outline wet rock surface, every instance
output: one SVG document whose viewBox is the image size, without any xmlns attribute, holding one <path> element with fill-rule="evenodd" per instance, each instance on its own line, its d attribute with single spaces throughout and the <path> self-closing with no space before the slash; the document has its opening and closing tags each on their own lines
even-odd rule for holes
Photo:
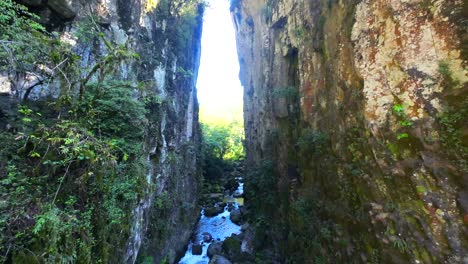
<svg viewBox="0 0 468 264">
<path fill-rule="evenodd" d="M 187 247 L 187 251 L 184 256 L 178 263 L 185 264 L 202 263 L 206 264 L 211 263 L 231 263 L 229 259 L 238 260 L 241 255 L 241 238 L 236 235 L 241 234 L 241 208 L 243 203 L 243 199 L 236 198 L 231 195 L 234 191 L 243 191 L 243 184 L 237 184 L 237 190 L 226 190 L 223 201 L 219 201 L 219 196 L 214 196 L 211 200 L 211 206 L 207 206 L 202 210 L 202 214 L 195 231 L 194 236 Z M 203 204 L 210 204 L 210 200 L 204 200 Z"/>
<path fill-rule="evenodd" d="M 209 264 L 232 264 L 232 262 L 228 260 L 228 259 L 224 257 L 219 255 L 215 255 L 210 261 Z"/>
<path fill-rule="evenodd" d="M 239 209 L 235 209 L 230 212 L 230 218 L 232 222 L 236 224 L 240 224 L 241 220 L 241 210 Z"/>
<path fill-rule="evenodd" d="M 210 258 L 214 256 L 214 255 L 218 255 L 222 254 L 223 246 L 222 248 L 223 242 L 219 241 L 214 241 L 213 244 L 212 242 L 208 248 L 207 254 Z"/>
<path fill-rule="evenodd" d="M 198 245 L 196 244 L 192 246 L 192 254 L 195 255 L 201 255 L 203 251 L 203 249 L 202 245 Z"/>
</svg>

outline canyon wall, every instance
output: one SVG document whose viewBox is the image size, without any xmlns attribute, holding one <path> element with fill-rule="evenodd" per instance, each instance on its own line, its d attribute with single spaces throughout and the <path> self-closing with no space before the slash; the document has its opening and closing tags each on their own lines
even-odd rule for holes
<svg viewBox="0 0 468 264">
<path fill-rule="evenodd" d="M 36 154 L 23 155 L 16 149 L 1 151 L 0 172 L 4 193 L 1 197 L 2 205 L 2 239 L 1 254 L 6 262 L 38 263 L 49 262 L 74 262 L 133 263 L 137 261 L 172 263 L 183 251 L 199 213 L 197 204 L 199 182 L 201 178 L 200 155 L 200 133 L 195 83 L 197 79 L 200 55 L 200 43 L 204 5 L 198 1 L 136 0 L 53 0 L 45 1 L 21 0 L 47 29 L 46 38 L 63 43 L 72 54 L 59 62 L 49 59 L 63 54 L 46 54 L 46 63 L 39 65 L 32 63 L 29 69 L 21 71 L 17 65 L 8 62 L 25 59 L 12 52 L 10 61 L 2 60 L 0 87 L 2 140 L 11 139 L 2 143 L 13 145 L 23 121 L 31 122 L 32 117 L 23 118 L 25 104 L 46 124 L 73 117 L 72 110 L 66 111 L 68 102 L 78 105 L 78 111 L 88 106 L 79 104 L 80 100 L 95 97 L 103 86 L 108 91 L 123 86 L 131 90 L 134 100 L 112 97 L 110 101 L 95 99 L 88 102 L 101 106 L 78 114 L 74 121 L 97 110 L 96 116 L 84 118 L 91 123 L 110 108 L 114 109 L 99 123 L 89 126 L 91 132 L 89 138 L 102 132 L 97 126 L 121 117 L 132 125 L 136 122 L 132 117 L 143 115 L 134 128 L 143 133 L 122 145 L 132 131 L 125 131 L 121 122 L 112 123 L 104 145 L 114 150 L 125 146 L 130 149 L 115 150 L 124 154 L 110 161 L 111 167 L 101 171 L 85 168 L 86 160 L 100 160 L 93 155 L 69 159 L 66 170 L 55 162 L 53 171 L 47 172 L 50 162 L 37 165 L 38 172 L 24 172 L 25 177 L 43 177 L 51 190 L 57 189 L 54 197 L 48 191 L 37 194 L 31 190 L 32 200 L 25 199 L 18 205 L 11 201 L 18 198 L 11 194 L 16 187 L 3 180 L 13 174 L 6 168 L 20 169 L 34 163 L 33 156 L 51 160 L 67 153 L 58 150 L 56 156 L 51 156 L 53 144 L 41 153 L 39 141 Z M 119 107 L 142 105 L 141 113 L 119 112 Z M 15 206 L 27 212 L 12 214 Z M 41 180 L 36 189 L 46 188 Z M 71 142 L 65 138 L 62 148 Z M 31 52 L 27 47 L 22 50 L 25 54 Z M 66 125 L 74 127 L 78 120 Z M 49 143 L 60 139 L 48 138 Z M 25 192 L 17 197 L 28 197 Z M 83 137 L 81 145 L 87 144 Z"/>
<path fill-rule="evenodd" d="M 246 198 L 257 227 L 256 254 L 275 256 L 266 252 L 277 252 L 281 263 L 468 263 L 468 235 L 467 106 L 467 1 L 384 0 L 312 0 L 308 1 L 280 0 L 254 1 L 231 0 L 231 12 L 236 33 L 244 94 L 247 164 L 252 174 L 246 178 Z M 265 198 L 260 202 L 255 202 L 259 195 Z"/>
</svg>

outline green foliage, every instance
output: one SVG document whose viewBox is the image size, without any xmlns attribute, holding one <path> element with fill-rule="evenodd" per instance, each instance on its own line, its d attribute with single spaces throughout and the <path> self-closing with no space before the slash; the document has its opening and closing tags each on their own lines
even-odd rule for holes
<svg viewBox="0 0 468 264">
<path fill-rule="evenodd" d="M 229 124 L 213 124 L 203 123 L 202 128 L 204 139 L 204 146 L 205 154 L 221 159 L 228 160 L 238 160 L 243 159 L 244 155 L 243 142 L 243 126 L 238 121 L 234 121 Z"/>
<path fill-rule="evenodd" d="M 90 42 L 99 35 L 100 31 L 98 26 L 97 25 L 96 21 L 98 21 L 99 17 L 95 15 L 89 15 L 80 20 L 77 24 L 76 34 L 75 32 L 76 37 L 82 41 L 86 42 Z"/>
<path fill-rule="evenodd" d="M 290 217 L 293 222 L 291 229 L 288 235 L 288 241 L 291 241 L 288 246 L 288 256 L 287 263 L 306 263 L 308 259 L 314 257 L 316 261 L 320 261 L 320 263 L 329 263 L 329 259 L 325 254 L 327 248 L 335 246 L 334 250 L 338 249 L 337 245 L 332 243 L 334 241 L 338 242 L 339 236 L 336 231 L 338 227 L 330 222 L 322 219 L 329 209 L 320 198 L 320 190 L 310 190 L 309 192 L 291 204 L 292 213 Z"/>
<path fill-rule="evenodd" d="M 465 170 L 468 170 L 468 146 L 464 138 L 463 133 L 464 126 L 466 126 L 466 117 L 468 114 L 468 99 L 464 99 L 459 105 L 455 106 L 449 106 L 439 117 L 439 121 L 442 127 L 441 132 L 441 141 L 444 146 L 448 152 L 452 155 Z"/>
<path fill-rule="evenodd" d="M 404 106 L 401 104 L 395 104 L 393 107 L 393 112 L 399 121 L 400 127 L 399 131 L 396 136 L 397 140 L 399 140 L 406 139 L 410 137 L 408 133 L 407 133 L 401 130 L 406 128 L 413 127 L 414 123 L 410 120 L 409 119 L 407 115 L 406 115 Z"/>
<path fill-rule="evenodd" d="M 46 32 L 44 27 L 37 22 L 39 17 L 29 12 L 27 8 L 11 0 L 5 0 L 0 2 L 0 70 L 3 71 L 20 73 L 33 72 L 37 77 L 37 81 L 43 81 L 43 76 L 51 74 L 45 71 L 47 65 L 50 68 L 54 68 L 61 63 L 61 67 L 65 68 L 69 66 L 72 62 L 74 58 L 71 54 L 70 49 L 67 45 L 52 37 Z M 63 60 L 68 57 L 68 61 Z"/>
<path fill-rule="evenodd" d="M 397 139 L 400 140 L 405 138 L 409 138 L 409 134 L 407 133 L 401 133 L 397 134 Z"/>
<path fill-rule="evenodd" d="M 193 38 L 200 13 L 199 7 L 203 10 L 206 5 L 203 1 L 200 7 L 200 0 L 190 0 L 179 3 L 177 11 L 179 15 L 179 19 L 177 20 L 176 31 L 176 44 L 179 50 L 183 51 L 188 49 L 188 45 L 192 42 L 189 40 L 193 39 Z"/>
<path fill-rule="evenodd" d="M 258 167 L 254 168 L 248 172 L 245 179 L 246 193 L 247 198 L 251 197 L 255 199 L 249 199 L 249 205 L 257 211 L 259 216 L 269 216 L 273 212 L 276 205 L 277 197 L 276 191 L 277 187 L 277 175 L 274 170 L 273 162 L 266 160 L 261 163 Z M 262 199 L 256 199 L 253 197 L 262 197 Z"/>
<path fill-rule="evenodd" d="M 298 26 L 300 27 L 296 27 L 293 32 L 294 32 L 294 34 L 298 39 L 303 40 L 305 38 L 306 32 L 306 28 L 303 26 Z"/>
<path fill-rule="evenodd" d="M 453 74 L 448 63 L 445 61 L 440 61 L 438 70 L 441 75 L 443 79 L 443 84 L 446 88 L 450 89 L 455 87 L 459 85 L 460 83 L 460 81 L 453 77 Z"/>
<path fill-rule="evenodd" d="M 305 129 L 302 133 L 298 140 L 297 145 L 299 149 L 300 155 L 304 157 L 316 157 L 321 155 L 325 153 L 327 149 L 327 146 L 329 142 L 329 136 L 321 132 L 310 129 Z"/>
<path fill-rule="evenodd" d="M 86 97 L 69 106 L 68 116 L 57 119 L 46 117 L 25 105 L 20 106 L 21 122 L 20 130 L 14 135 L 2 134 L 2 139 L 10 140 L 4 143 L 19 146 L 1 152 L 2 157 L 12 157 L 0 179 L 1 200 L 5 202 L 2 208 L 1 228 L 3 232 L 2 241 L 13 254 L 12 258 L 22 262 L 31 251 L 36 259 L 47 263 L 78 262 L 87 263 L 99 257 L 105 262 L 107 252 L 111 250 L 110 245 L 127 240 L 130 225 L 131 209 L 137 202 L 145 183 L 146 170 L 142 143 L 146 118 L 144 104 L 138 101 L 132 96 L 134 89 L 124 82 L 104 82 L 100 85 L 96 84 L 88 86 Z M 109 230 L 122 230 L 114 235 Z M 33 215 L 34 221 L 24 221 Z M 8 249 L 2 248 L 2 252 Z"/>
<path fill-rule="evenodd" d="M 249 206 L 252 213 L 249 217 L 251 222 L 255 224 L 255 234 L 254 247 L 258 250 L 264 248 L 266 245 L 265 241 L 268 240 L 269 234 L 267 233 L 271 231 L 272 220 L 270 220 L 276 210 L 278 199 L 277 184 L 278 176 L 273 165 L 273 161 L 265 160 L 259 165 L 251 169 L 246 173 L 245 182 L 245 196 L 249 201 Z M 261 196 L 261 200 L 257 198 Z"/>
<path fill-rule="evenodd" d="M 404 252 L 408 250 L 409 247 L 407 242 L 403 239 L 399 237 L 395 237 L 393 243 L 392 242 L 393 247 L 399 250 Z"/>
<path fill-rule="evenodd" d="M 400 116 L 404 114 L 404 109 L 403 105 L 399 104 L 395 104 L 393 107 L 393 111 L 398 115 Z"/>
<path fill-rule="evenodd" d="M 88 263 L 112 262 L 117 257 L 110 253 L 122 247 L 130 233 L 131 210 L 137 202 L 146 186 L 146 161 L 143 154 L 143 142 L 147 124 L 145 103 L 154 101 L 139 95 L 140 87 L 134 87 L 128 83 L 112 80 L 116 69 L 122 60 L 138 59 L 139 55 L 128 49 L 128 45 L 115 45 L 106 40 L 91 17 L 78 27 L 78 35 L 82 34 L 83 40 L 98 39 L 106 45 L 108 54 L 96 57 L 97 63 L 90 69 L 81 69 L 77 63 L 79 58 L 73 54 L 69 46 L 45 32 L 44 28 L 34 21 L 38 18 L 29 13 L 26 8 L 8 0 L 0 2 L 0 71 L 33 72 L 42 78 L 37 81 L 50 81 L 57 73 L 64 77 L 59 100 L 49 103 L 29 103 L 25 100 L 18 108 L 18 119 L 10 122 L 15 127 L 8 132 L 0 132 L 0 139 L 4 147 L 0 148 L 0 262 L 8 260 L 17 263 Z M 42 69 L 54 69 L 49 74 Z M 74 87 L 80 87 L 80 91 L 74 91 Z"/>
<path fill-rule="evenodd" d="M 190 70 L 185 70 L 184 68 L 180 67 L 177 68 L 177 73 L 181 75 L 183 79 L 184 78 L 192 78 L 193 76 L 193 72 Z"/>
<path fill-rule="evenodd" d="M 110 81 L 92 85 L 87 88 L 89 91 L 79 103 L 75 110 L 76 116 L 81 116 L 86 115 L 89 117 L 83 120 L 83 125 L 93 129 L 97 136 L 109 138 L 112 147 L 117 148 L 129 155 L 136 155 L 142 147 L 142 141 L 145 134 L 145 126 L 147 123 L 146 114 L 148 113 L 143 102 L 138 100 L 134 96 L 135 89 L 130 83 L 119 81 Z"/>
<path fill-rule="evenodd" d="M 204 174 L 206 179 L 211 180 L 219 178 L 235 164 L 236 162 L 244 159 L 245 155 L 243 144 L 244 136 L 244 129 L 242 121 L 240 118 L 235 117 L 230 120 L 218 119 L 215 117 L 202 114 L 201 124 L 203 137 L 202 148 L 204 159 Z"/>
</svg>

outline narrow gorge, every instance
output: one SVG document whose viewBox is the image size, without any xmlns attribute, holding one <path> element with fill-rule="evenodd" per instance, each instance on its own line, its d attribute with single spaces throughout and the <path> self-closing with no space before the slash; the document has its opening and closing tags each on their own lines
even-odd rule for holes
<svg viewBox="0 0 468 264">
<path fill-rule="evenodd" d="M 264 263 L 468 263 L 468 2 L 463 0 L 72 0 L 0 0 L 0 263 L 174 263 L 189 264 Z M 243 120 L 228 121 L 209 116 L 198 100 L 200 59 L 203 52 L 204 15 L 216 1 L 226 1 L 226 15 L 230 12 L 240 67 L 239 79 L 243 88 Z M 230 60 L 214 65 L 222 70 Z M 220 83 L 220 90 L 233 85 Z M 215 97 L 218 105 L 229 104 Z"/>
</svg>

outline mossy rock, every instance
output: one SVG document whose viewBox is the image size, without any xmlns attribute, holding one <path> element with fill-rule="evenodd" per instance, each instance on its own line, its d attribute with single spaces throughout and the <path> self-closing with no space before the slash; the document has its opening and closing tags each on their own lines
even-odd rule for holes
<svg viewBox="0 0 468 264">
<path fill-rule="evenodd" d="M 224 212 L 224 207 L 218 207 L 214 206 L 216 207 L 212 207 L 206 208 L 204 210 L 204 215 L 207 217 L 212 217 L 217 215 L 223 212 Z"/>
<path fill-rule="evenodd" d="M 228 259 L 224 257 L 219 255 L 215 255 L 210 261 L 209 264 L 231 264 L 232 262 L 228 260 Z"/>
<path fill-rule="evenodd" d="M 233 235 L 233 236 L 226 238 L 226 239 L 223 243 L 223 249 L 227 256 L 231 258 L 236 256 L 240 256 L 241 254 L 241 241 L 237 235 Z"/>
</svg>

